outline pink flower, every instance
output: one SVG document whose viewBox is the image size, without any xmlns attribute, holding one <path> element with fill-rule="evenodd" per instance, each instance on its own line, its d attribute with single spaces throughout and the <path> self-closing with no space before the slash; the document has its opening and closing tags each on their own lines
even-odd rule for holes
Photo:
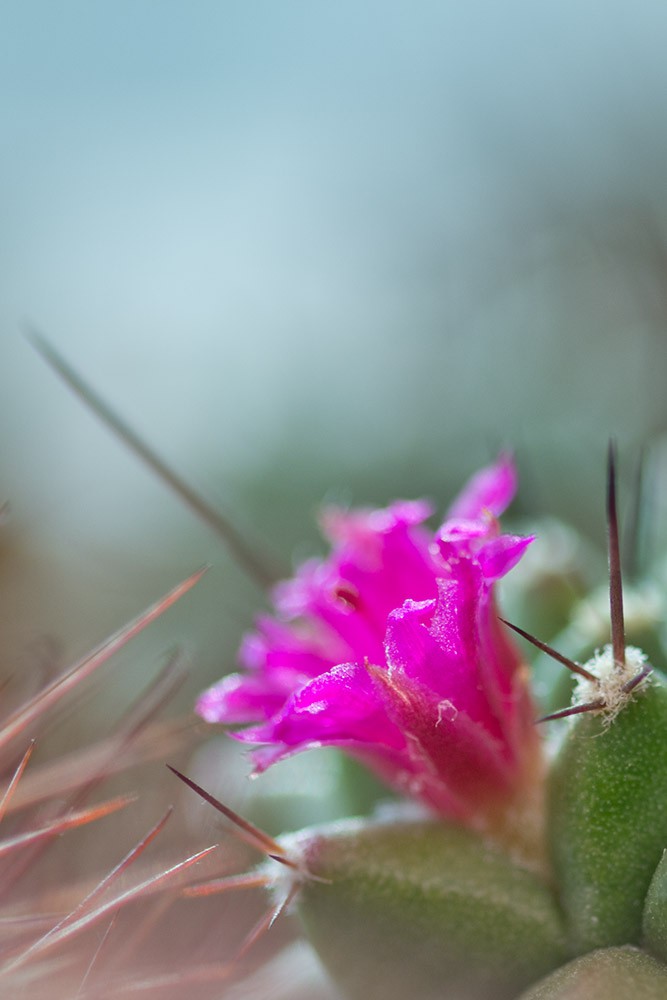
<svg viewBox="0 0 667 1000">
<path fill-rule="evenodd" d="M 333 547 L 328 559 L 304 563 L 293 579 L 279 585 L 274 594 L 277 616 L 260 618 L 256 632 L 246 637 L 240 654 L 247 671 L 227 677 L 201 696 L 196 710 L 209 722 L 255 723 L 233 735 L 242 742 L 259 745 L 251 754 L 258 771 L 295 752 L 323 745 L 339 746 L 368 764 L 384 780 L 448 817 L 468 821 L 511 800 L 532 774 L 537 745 L 529 687 L 519 654 L 496 615 L 492 585 L 516 564 L 532 539 L 501 534 L 497 519 L 515 494 L 516 474 L 512 459 L 506 455 L 471 479 L 434 537 L 422 524 L 432 511 L 425 502 L 398 502 L 383 510 L 328 511 L 322 525 Z"/>
</svg>

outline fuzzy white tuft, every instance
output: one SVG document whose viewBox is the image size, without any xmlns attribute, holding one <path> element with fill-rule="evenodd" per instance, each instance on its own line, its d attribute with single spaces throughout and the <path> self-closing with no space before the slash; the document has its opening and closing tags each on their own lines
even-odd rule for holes
<svg viewBox="0 0 667 1000">
<path fill-rule="evenodd" d="M 606 721 L 609 725 L 624 707 L 644 685 L 626 691 L 626 686 L 644 671 L 647 661 L 647 655 L 637 647 L 629 646 L 625 648 L 625 663 L 621 665 L 614 661 L 612 646 L 606 645 L 595 653 L 593 657 L 585 664 L 585 668 L 596 677 L 595 681 L 579 676 L 573 695 L 573 706 L 583 705 L 602 700 L 602 705 L 594 712 L 604 715 Z"/>
</svg>

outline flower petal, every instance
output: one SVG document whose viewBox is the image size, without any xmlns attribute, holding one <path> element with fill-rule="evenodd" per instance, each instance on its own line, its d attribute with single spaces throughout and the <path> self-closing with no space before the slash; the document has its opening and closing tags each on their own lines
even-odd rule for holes
<svg viewBox="0 0 667 1000">
<path fill-rule="evenodd" d="M 380 511 L 347 512 L 330 509 L 325 520 L 326 529 L 335 540 L 336 545 L 329 559 L 323 562 L 312 561 L 301 567 L 294 579 L 280 585 L 275 592 L 277 608 L 286 617 L 305 616 L 324 622 L 345 644 L 348 659 L 359 659 L 359 652 L 377 663 L 383 656 L 383 639 L 388 614 L 408 597 L 418 600 L 435 596 L 435 570 L 429 550 L 429 536 L 417 526 L 431 510 L 424 502 L 409 503 L 402 501 Z"/>
<path fill-rule="evenodd" d="M 460 819 L 469 818 L 475 811 L 480 801 L 489 802 L 506 796 L 515 776 L 512 762 L 506 759 L 502 742 L 494 738 L 483 724 L 474 721 L 451 701 L 436 699 L 431 691 L 418 681 L 402 674 L 375 669 L 372 676 L 384 689 L 387 712 L 407 738 L 407 756 L 415 775 L 412 782 L 413 795 L 419 789 L 420 797 L 436 808 Z"/>
<path fill-rule="evenodd" d="M 301 683 L 302 679 L 290 671 L 278 672 L 274 670 L 269 677 L 235 674 L 227 676 L 201 694 L 196 705 L 196 711 L 206 722 L 232 724 L 254 722 L 259 718 L 269 718 L 280 709 L 295 686 Z"/>
<path fill-rule="evenodd" d="M 508 452 L 503 452 L 495 463 L 482 469 L 471 478 L 457 498 L 449 508 L 448 519 L 462 519 L 475 520 L 482 517 L 486 511 L 497 517 L 503 513 L 515 495 L 517 484 L 517 476 L 515 464 L 512 455 Z"/>
<path fill-rule="evenodd" d="M 481 548 L 478 554 L 478 559 L 485 578 L 490 581 L 498 580 L 508 573 L 519 561 L 528 547 L 534 540 L 534 536 L 501 535 L 487 543 Z"/>
<path fill-rule="evenodd" d="M 255 744 L 252 754 L 258 771 L 285 757 L 319 745 L 337 746 L 366 762 L 383 780 L 448 816 L 468 822 L 510 797 L 538 772 L 532 761 L 539 754 L 529 687 L 519 654 L 496 617 L 493 585 L 514 566 L 533 539 L 501 534 L 497 517 L 511 500 L 517 483 L 512 457 L 504 456 L 473 478 L 454 505 L 435 539 L 421 524 L 431 511 L 424 502 L 398 502 L 382 510 L 328 511 L 322 520 L 333 549 L 326 559 L 309 561 L 274 591 L 277 617 L 264 617 L 242 645 L 241 657 L 248 673 L 227 678 L 201 696 L 197 709 L 207 720 L 254 724 L 233 736 L 245 744 Z"/>
<path fill-rule="evenodd" d="M 404 747 L 405 741 L 400 731 L 388 718 L 368 672 L 361 666 L 354 664 L 342 664 L 301 686 L 287 701 L 280 712 L 267 723 L 235 734 L 236 738 L 246 742 L 279 744 L 285 749 L 318 745 L 338 745 L 343 742 L 399 749 Z"/>
</svg>

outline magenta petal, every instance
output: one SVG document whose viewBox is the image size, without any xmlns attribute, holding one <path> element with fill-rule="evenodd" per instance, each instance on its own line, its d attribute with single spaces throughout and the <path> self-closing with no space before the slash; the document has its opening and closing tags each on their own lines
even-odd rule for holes
<svg viewBox="0 0 667 1000">
<path fill-rule="evenodd" d="M 468 543 L 472 542 L 476 539 L 486 537 L 494 527 L 494 521 L 487 515 L 473 520 L 461 518 L 448 518 L 443 524 L 438 532 L 438 540 L 442 542 L 456 544 L 463 542 Z"/>
<path fill-rule="evenodd" d="M 445 612 L 436 617 L 436 601 L 417 603 L 409 601 L 390 615 L 387 629 L 386 652 L 390 675 L 397 685 L 401 683 L 399 675 L 417 682 L 432 693 L 435 701 L 449 700 L 463 710 L 477 714 L 479 710 L 480 697 L 475 685 L 471 680 L 471 655 L 475 652 L 466 639 L 474 634 L 474 623 L 458 620 L 461 616 L 474 615 L 476 604 L 467 604 L 454 592 L 460 589 L 458 582 L 449 581 L 440 585 L 445 594 Z"/>
<path fill-rule="evenodd" d="M 336 635 L 321 627 L 317 630 L 311 629 L 310 634 L 293 626 L 290 627 L 265 617 L 258 621 L 258 631 L 244 636 L 239 653 L 239 659 L 250 671 L 270 673 L 284 669 L 289 669 L 305 677 L 316 676 L 347 657 L 348 649 L 344 643 L 337 641 Z"/>
<path fill-rule="evenodd" d="M 481 651 L 490 637 L 496 635 L 496 617 L 490 601 L 490 589 L 477 562 L 461 559 L 456 577 L 439 581 L 438 597 L 435 602 L 418 604 L 407 602 L 389 617 L 386 645 L 387 662 L 393 679 L 399 685 L 401 681 L 396 672 L 430 691 L 436 702 L 448 701 L 475 722 L 481 723 L 493 738 L 502 738 L 496 707 L 497 697 L 497 679 L 487 674 Z M 501 643 L 500 648 L 510 673 L 516 669 L 518 662 L 515 657 L 505 657 L 506 648 Z M 490 703 L 485 687 L 488 683 L 494 697 Z M 505 669 L 502 665 L 500 672 L 504 677 Z"/>
<path fill-rule="evenodd" d="M 438 784 L 448 797 L 458 802 L 457 812 L 460 819 L 475 809 L 472 805 L 481 796 L 486 799 L 501 797 L 512 784 L 514 765 L 504 755 L 502 742 L 491 735 L 483 724 L 474 722 L 451 701 L 437 699 L 417 681 L 395 674 L 390 677 L 377 671 L 375 675 L 377 681 L 384 680 L 387 710 L 407 738 L 408 755 L 417 774 L 422 776 L 430 797 L 437 796 Z"/>
<path fill-rule="evenodd" d="M 527 548 L 534 540 L 534 536 L 525 536 L 503 535 L 485 544 L 478 554 L 478 559 L 484 575 L 487 580 L 492 581 L 500 579 L 518 563 Z"/>
<path fill-rule="evenodd" d="M 346 545 L 363 546 L 365 540 L 375 535 L 389 532 L 399 525 L 415 526 L 421 524 L 434 513 L 433 505 L 427 500 L 407 501 L 396 501 L 385 509 L 352 511 L 338 507 L 328 507 L 323 511 L 320 519 L 324 533 L 332 542 L 339 546 Z"/>
<path fill-rule="evenodd" d="M 201 694 L 196 705 L 196 712 L 206 721 L 212 723 L 241 724 L 255 721 L 259 718 L 269 718 L 280 709 L 292 689 L 301 679 L 291 671 L 274 672 L 268 677 L 247 676 L 239 674 L 230 675 L 208 689 Z"/>
<path fill-rule="evenodd" d="M 400 732 L 387 717 L 372 681 L 364 668 L 354 664 L 342 664 L 303 685 L 287 701 L 280 712 L 269 723 L 238 733 L 237 737 L 247 742 L 268 743 L 278 742 L 288 747 L 356 741 L 366 744 L 399 748 L 405 744 Z"/>
<path fill-rule="evenodd" d="M 465 519 L 474 520 L 482 517 L 486 511 L 497 517 L 503 513 L 515 495 L 517 486 L 517 475 L 513 458 L 509 452 L 503 452 L 495 463 L 482 469 L 471 478 L 448 511 L 448 519 Z"/>
<path fill-rule="evenodd" d="M 414 503 L 401 502 L 381 511 L 344 512 L 331 510 L 327 516 L 327 529 L 335 539 L 336 547 L 325 562 L 312 561 L 302 566 L 293 580 L 282 584 L 274 591 L 279 612 L 286 617 L 306 617 L 324 624 L 332 636 L 337 636 L 345 648 L 338 660 L 367 658 L 373 662 L 382 661 L 384 633 L 388 614 L 407 598 L 424 599 L 435 595 L 435 569 L 429 550 L 429 536 L 418 524 L 429 512 L 429 507 L 422 502 Z"/>
<path fill-rule="evenodd" d="M 329 563 L 313 559 L 305 562 L 299 567 L 293 578 L 281 582 L 273 589 L 273 597 L 277 609 L 282 616 L 289 618 L 300 616 L 310 613 L 318 606 L 323 594 L 328 594 L 334 589 L 338 579 L 336 569 Z"/>
</svg>

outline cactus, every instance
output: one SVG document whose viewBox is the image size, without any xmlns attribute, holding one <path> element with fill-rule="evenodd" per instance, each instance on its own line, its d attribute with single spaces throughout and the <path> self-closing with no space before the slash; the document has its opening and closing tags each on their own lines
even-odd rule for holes
<svg viewBox="0 0 667 1000">
<path fill-rule="evenodd" d="M 413 799 L 412 813 L 399 804 L 381 817 L 351 819 L 272 839 L 178 770 L 175 774 L 233 823 L 242 838 L 267 856 L 255 871 L 217 879 L 188 891 L 206 896 L 219 889 L 259 887 L 272 898 L 267 913 L 246 937 L 240 955 L 292 904 L 307 936 L 343 995 L 355 1000 L 597 1000 L 667 998 L 667 688 L 660 674 L 664 649 L 655 606 L 643 613 L 642 594 L 657 594 L 655 579 L 634 584 L 635 613 L 653 661 L 626 642 L 616 506 L 615 456 L 609 449 L 607 501 L 612 643 L 581 663 L 572 659 L 573 645 L 590 652 L 598 642 L 598 620 L 587 632 L 586 615 L 573 608 L 576 625 L 564 631 L 569 648 L 558 651 L 516 625 L 509 626 L 575 675 L 572 704 L 538 720 L 560 728 L 557 752 L 534 724 L 537 700 L 525 662 L 497 611 L 498 584 L 520 561 L 533 538 L 502 533 L 499 520 L 517 488 L 514 463 L 508 454 L 472 478 L 435 534 L 423 525 L 431 511 L 424 502 L 398 502 L 381 511 L 327 511 L 322 523 L 333 548 L 328 558 L 303 565 L 294 579 L 274 588 L 274 614 L 262 618 L 241 649 L 242 672 L 225 678 L 199 698 L 198 711 L 209 722 L 244 726 L 231 735 L 250 746 L 257 774 L 296 752 L 323 745 L 336 747 L 365 764 L 402 799 Z M 131 446 L 211 523 L 208 510 L 132 435 L 102 413 Z M 246 564 L 247 554 L 227 525 L 216 526 Z M 552 581 L 531 594 L 531 614 L 540 620 L 539 593 L 554 593 Z"/>
<path fill-rule="evenodd" d="M 512 861 L 478 835 L 444 822 L 395 820 L 391 822 L 340 824 L 331 829 L 305 831 L 285 847 L 298 852 L 308 870 L 327 882 L 306 881 L 298 897 L 298 909 L 308 936 L 329 968 L 353 998 L 377 996 L 397 999 L 412 995 L 436 1000 L 443 995 L 443 981 L 454 997 L 478 1000 L 492 996 L 500 1000 L 511 1000 L 521 988 L 565 960 L 566 945 L 562 919 L 552 892 L 539 876 Z M 352 945 L 358 959 L 346 962 Z"/>
<path fill-rule="evenodd" d="M 277 592 L 277 617 L 263 620 L 243 648 L 246 672 L 227 678 L 202 696 L 198 709 L 207 720 L 254 724 L 235 735 L 258 746 L 252 753 L 259 772 L 283 757 L 323 742 L 338 746 L 369 764 L 389 784 L 429 809 L 421 818 L 406 818 L 398 807 L 390 817 L 340 822 L 279 838 L 261 869 L 260 883 L 277 898 L 275 912 L 294 899 L 306 934 L 345 997 L 388 999 L 411 995 L 424 1000 L 522 1000 L 667 996 L 667 688 L 641 650 L 626 645 L 616 506 L 615 457 L 610 448 L 607 503 L 612 642 L 582 665 L 516 626 L 509 626 L 575 674 L 572 705 L 540 719 L 561 728 L 559 750 L 549 759 L 535 733 L 533 699 L 521 657 L 497 619 L 495 585 L 518 561 L 532 539 L 501 534 L 497 519 L 515 491 L 515 472 L 508 455 L 473 478 L 434 537 L 420 525 L 426 510 L 401 503 L 385 511 L 329 515 L 326 526 L 334 548 L 327 562 L 310 565 Z"/>
<path fill-rule="evenodd" d="M 566 964 L 520 995 L 519 1000 L 627 1000 L 631 997 L 637 997 L 643 1000 L 663 1000 L 667 993 L 667 967 L 641 949 L 630 946 L 624 946 L 593 951 Z"/>
</svg>

